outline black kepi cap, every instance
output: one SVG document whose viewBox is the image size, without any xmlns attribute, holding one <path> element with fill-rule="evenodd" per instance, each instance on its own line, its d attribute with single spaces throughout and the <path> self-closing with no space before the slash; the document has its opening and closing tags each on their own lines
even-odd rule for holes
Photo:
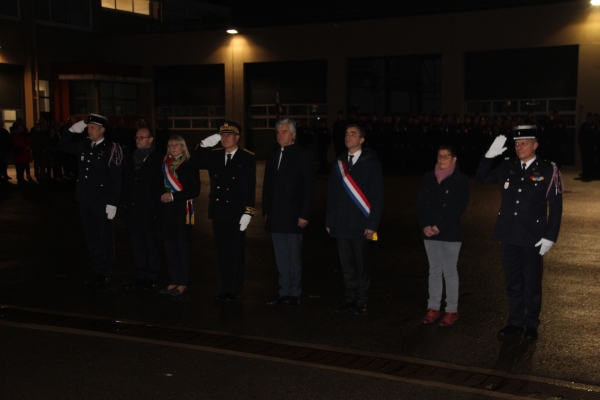
<svg viewBox="0 0 600 400">
<path fill-rule="evenodd" d="M 108 123 L 107 118 L 98 114 L 90 114 L 87 119 L 86 124 L 95 124 L 103 127 L 106 128 L 108 127 Z"/>
<path fill-rule="evenodd" d="M 513 128 L 513 140 L 526 139 L 537 139 L 537 125 L 520 125 Z"/>
</svg>

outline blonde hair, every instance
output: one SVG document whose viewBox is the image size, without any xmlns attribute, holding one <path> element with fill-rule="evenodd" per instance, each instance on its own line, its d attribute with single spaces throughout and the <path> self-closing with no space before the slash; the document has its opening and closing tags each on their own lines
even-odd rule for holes
<svg viewBox="0 0 600 400">
<path fill-rule="evenodd" d="M 182 161 L 186 161 L 190 159 L 190 154 L 188 150 L 188 148 L 185 141 L 182 136 L 178 135 L 175 135 L 170 137 L 168 142 L 167 145 L 167 152 L 163 160 L 166 160 L 170 153 L 169 145 L 172 143 L 177 143 L 181 144 L 182 148 L 182 157 L 183 157 Z"/>
</svg>

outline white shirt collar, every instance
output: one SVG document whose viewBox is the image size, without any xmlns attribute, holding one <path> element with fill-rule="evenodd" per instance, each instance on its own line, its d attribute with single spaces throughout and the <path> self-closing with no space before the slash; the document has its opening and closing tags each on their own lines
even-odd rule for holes
<svg viewBox="0 0 600 400">
<path fill-rule="evenodd" d="M 233 158 L 238 149 L 238 147 L 235 147 L 237 148 L 230 153 L 227 153 L 227 151 L 225 151 L 225 160 L 227 160 L 227 155 L 230 154 L 231 154 L 231 158 Z"/>
<path fill-rule="evenodd" d="M 525 169 L 528 169 L 531 164 L 536 160 L 537 156 L 534 156 L 532 159 L 525 163 L 526 166 Z M 520 161 L 521 169 L 523 164 L 523 163 L 524 162 Z"/>
<path fill-rule="evenodd" d="M 95 142 L 92 141 L 92 142 L 94 145 L 94 147 L 98 145 L 104 141 L 105 140 L 104 136 L 103 138 Z"/>
<path fill-rule="evenodd" d="M 352 155 L 353 157 L 352 161 L 354 165 L 355 164 L 359 158 L 362 152 L 362 148 L 356 151 L 356 152 L 352 154 L 348 153 L 348 156 Z M 349 160 L 349 157 L 348 158 Z"/>
</svg>

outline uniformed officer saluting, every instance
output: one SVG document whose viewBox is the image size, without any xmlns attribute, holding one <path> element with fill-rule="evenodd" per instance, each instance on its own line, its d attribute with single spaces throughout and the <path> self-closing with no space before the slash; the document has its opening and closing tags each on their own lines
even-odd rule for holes
<svg viewBox="0 0 600 400">
<path fill-rule="evenodd" d="M 517 159 L 506 158 L 498 168 L 490 170 L 494 158 L 505 151 L 506 136 L 501 135 L 496 138 L 478 167 L 476 181 L 483 184 L 498 183 L 501 189 L 502 201 L 493 237 L 501 242 L 503 264 L 505 271 L 507 293 L 509 300 L 509 321 L 507 326 L 498 332 L 499 336 L 513 336 L 525 333 L 525 339 L 534 340 L 538 337 L 537 329 L 540 323 L 539 317 L 541 308 L 542 292 L 541 286 L 543 267 L 542 257 L 557 240 L 561 222 L 563 181 L 556 164 L 536 159 L 535 151 L 538 147 L 537 136 L 537 129 L 535 125 L 524 125 L 513 128 Z"/>
<path fill-rule="evenodd" d="M 104 135 L 108 122 L 105 117 L 95 114 L 90 114 L 86 122 L 80 121 L 75 124 L 64 133 L 58 145 L 59 150 L 76 155 L 78 159 L 79 167 L 76 194 L 76 199 L 79 203 L 79 207 L 85 236 L 92 262 L 93 275 L 84 281 L 85 284 L 97 286 L 103 285 L 109 281 L 114 261 L 113 220 L 115 216 L 121 188 L 121 174 L 122 152 L 120 146 L 105 139 Z M 71 143 L 72 133 L 81 133 L 87 128 L 88 138 L 75 143 Z"/>
<path fill-rule="evenodd" d="M 215 238 L 218 262 L 221 279 L 221 293 L 216 296 L 216 300 L 225 301 L 235 301 L 242 290 L 244 275 L 244 263 L 245 231 L 255 211 L 256 164 L 254 154 L 248 150 L 239 148 L 238 143 L 242 129 L 236 122 L 227 122 L 219 128 L 219 133 L 210 136 L 202 141 L 192 156 L 190 162 L 198 168 L 207 169 L 209 175 L 211 188 L 209 196 L 208 216 L 212 221 L 213 233 Z M 211 150 L 219 141 L 222 146 Z"/>
</svg>

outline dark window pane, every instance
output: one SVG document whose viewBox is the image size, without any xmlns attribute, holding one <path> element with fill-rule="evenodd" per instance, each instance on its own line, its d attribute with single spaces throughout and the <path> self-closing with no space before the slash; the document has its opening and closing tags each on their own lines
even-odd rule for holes
<svg viewBox="0 0 600 400">
<path fill-rule="evenodd" d="M 174 122 L 174 128 L 177 129 L 189 129 L 191 125 L 189 119 L 175 119 Z"/>
<path fill-rule="evenodd" d="M 549 110 L 553 110 L 555 109 L 559 111 L 575 111 L 576 109 L 576 100 L 574 99 L 568 99 L 564 100 L 549 100 Z"/>
<path fill-rule="evenodd" d="M 517 101 L 498 101 L 493 103 L 493 111 L 496 113 L 505 113 L 518 112 L 518 108 L 519 102 Z"/>
<path fill-rule="evenodd" d="M 471 114 L 477 114 L 490 113 L 491 111 L 491 102 L 487 101 L 488 102 L 467 102 L 466 107 L 466 113 Z"/>
<path fill-rule="evenodd" d="M 205 119 L 193 119 L 192 122 L 192 128 L 200 129 L 209 127 L 209 120 Z"/>
<path fill-rule="evenodd" d="M 18 0 L 2 0 L 0 3 L 0 14 L 14 17 L 18 17 L 19 15 L 19 5 Z M 37 7 L 37 3 L 36 1 L 36 5 Z"/>
<path fill-rule="evenodd" d="M 522 113 L 537 112 L 544 112 L 548 109 L 546 107 L 547 105 L 545 100 L 524 100 L 520 102 L 520 110 Z"/>
</svg>

